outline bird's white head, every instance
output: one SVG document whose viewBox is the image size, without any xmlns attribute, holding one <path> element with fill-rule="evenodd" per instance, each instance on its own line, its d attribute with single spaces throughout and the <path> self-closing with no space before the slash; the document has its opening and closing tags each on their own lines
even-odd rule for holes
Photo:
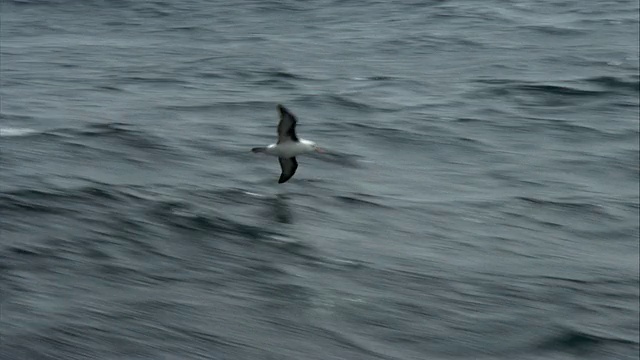
<svg viewBox="0 0 640 360">
<path fill-rule="evenodd" d="M 312 141 L 306 140 L 301 139 L 300 141 L 306 145 L 306 147 L 311 151 L 309 152 L 325 153 L 325 150 L 319 147 L 316 143 Z"/>
</svg>

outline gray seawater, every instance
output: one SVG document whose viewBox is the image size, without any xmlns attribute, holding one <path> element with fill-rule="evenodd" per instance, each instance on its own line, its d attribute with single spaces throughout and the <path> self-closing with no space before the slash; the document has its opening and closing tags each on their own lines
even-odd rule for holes
<svg viewBox="0 0 640 360">
<path fill-rule="evenodd" d="M 360 0 L 266 1 L 2 0 L 0 22 L 0 359 L 637 359 L 639 355 L 639 1 L 364 1 Z M 299 116 L 299 135 L 316 141 L 330 153 L 299 158 L 299 173 L 285 185 L 278 185 L 279 168 L 276 159 L 250 153 L 250 148 L 274 142 L 278 102 Z"/>
</svg>

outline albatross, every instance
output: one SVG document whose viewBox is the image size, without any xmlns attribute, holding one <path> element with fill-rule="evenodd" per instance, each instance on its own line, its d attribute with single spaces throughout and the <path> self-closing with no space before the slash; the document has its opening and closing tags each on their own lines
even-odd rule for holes
<svg viewBox="0 0 640 360">
<path fill-rule="evenodd" d="M 277 143 L 269 145 L 265 147 L 255 147 L 250 150 L 254 153 L 265 153 L 271 155 L 277 156 L 281 167 L 281 174 L 277 183 L 281 184 L 289 180 L 295 173 L 298 167 L 296 156 L 316 152 L 320 153 L 325 152 L 317 146 L 315 142 L 299 138 L 296 134 L 296 129 L 297 119 L 289 110 L 279 103 L 277 107 L 280 119 L 277 128 L 278 138 Z"/>
</svg>

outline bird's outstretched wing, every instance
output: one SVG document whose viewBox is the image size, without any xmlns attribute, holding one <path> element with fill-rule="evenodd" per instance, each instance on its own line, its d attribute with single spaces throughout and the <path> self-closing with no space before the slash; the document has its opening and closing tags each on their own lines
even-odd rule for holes
<svg viewBox="0 0 640 360">
<path fill-rule="evenodd" d="M 298 167 L 298 164 L 295 157 L 285 158 L 279 157 L 279 161 L 282 171 L 278 183 L 280 184 L 285 182 L 289 180 L 295 173 Z"/>
<path fill-rule="evenodd" d="M 280 115 L 280 120 L 277 128 L 278 134 L 278 143 L 289 141 L 293 141 L 297 142 L 298 138 L 295 131 L 297 120 L 295 116 L 287 109 L 283 106 L 279 104 L 277 107 Z"/>
</svg>

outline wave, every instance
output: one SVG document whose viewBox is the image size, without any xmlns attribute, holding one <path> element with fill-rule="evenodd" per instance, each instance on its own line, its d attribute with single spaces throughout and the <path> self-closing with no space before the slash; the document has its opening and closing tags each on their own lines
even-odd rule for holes
<svg viewBox="0 0 640 360">
<path fill-rule="evenodd" d="M 616 217 L 608 212 L 605 208 L 599 205 L 587 202 L 582 202 L 563 200 L 554 200 L 530 197 L 516 197 L 518 200 L 532 204 L 536 206 L 552 209 L 568 210 L 573 212 L 578 211 L 593 214 L 611 219 L 615 219 Z"/>
<path fill-rule="evenodd" d="M 391 112 L 398 109 L 392 109 L 376 106 L 355 100 L 346 95 L 328 94 L 312 95 L 308 94 L 306 95 L 302 95 L 294 99 L 294 102 L 308 105 L 311 104 L 316 105 L 325 104 L 337 106 L 342 108 L 374 113 L 385 112 Z"/>
<path fill-rule="evenodd" d="M 601 335 L 591 334 L 585 331 L 570 329 L 564 329 L 561 333 L 540 342 L 537 347 L 541 350 L 552 351 L 567 351 L 573 353 L 579 353 L 584 354 L 593 352 L 595 348 L 602 347 L 606 345 L 613 345 L 617 344 L 624 345 L 637 345 L 638 341 L 616 337 L 612 335 Z"/>
<path fill-rule="evenodd" d="M 633 79 L 629 79 L 627 80 L 622 78 L 611 76 L 601 76 L 584 79 L 583 81 L 603 86 L 604 87 L 612 89 L 628 90 L 636 92 L 640 92 L 640 80 L 638 80 L 638 76 L 635 76 L 635 80 Z"/>
<path fill-rule="evenodd" d="M 17 219 L 30 213 L 59 215 L 63 214 L 69 218 L 74 218 L 84 221 L 93 221 L 106 226 L 102 228 L 114 228 L 113 221 L 118 222 L 115 228 L 136 233 L 145 231 L 148 225 L 167 227 L 175 231 L 206 234 L 217 236 L 223 235 L 247 239 L 269 241 L 280 234 L 261 226 L 248 222 L 242 222 L 240 218 L 195 207 L 191 205 L 189 198 L 203 196 L 199 191 L 196 195 L 186 191 L 179 200 L 171 200 L 164 198 L 159 193 L 160 189 L 151 190 L 147 187 L 143 188 L 127 185 L 114 185 L 90 182 L 89 184 L 71 188 L 52 187 L 17 189 L 0 192 L 0 210 L 6 219 Z M 252 198 L 242 202 L 256 204 L 260 207 L 287 206 L 271 198 L 257 199 L 243 192 L 222 190 L 211 194 L 212 201 L 217 202 L 237 203 L 243 199 L 241 195 Z M 138 214 L 136 221 L 109 211 L 109 216 L 105 217 L 104 210 L 121 208 L 125 207 Z M 285 250 L 296 253 L 304 252 L 309 249 L 300 249 L 301 244 L 287 244 Z"/>
<path fill-rule="evenodd" d="M 552 25 L 528 25 L 526 26 L 522 26 L 522 28 L 535 31 L 546 35 L 551 35 L 568 36 L 581 35 L 586 34 L 587 30 L 577 28 L 563 27 Z"/>
<path fill-rule="evenodd" d="M 12 190 L 0 192 L 0 210 L 6 213 L 12 212 L 21 213 L 25 212 L 56 213 L 60 213 L 79 212 L 75 206 L 71 206 L 68 202 L 74 202 L 74 203 L 86 201 L 91 202 L 98 201 L 103 205 L 108 201 L 118 202 L 124 200 L 124 194 L 113 188 L 105 185 L 101 186 L 94 184 L 71 189 L 55 188 L 25 189 Z"/>
<path fill-rule="evenodd" d="M 60 138 L 63 143 L 71 146 L 95 150 L 103 152 L 108 152 L 129 155 L 121 146 L 113 146 L 112 141 L 129 148 L 138 150 L 142 153 L 151 155 L 160 153 L 174 157 L 182 157 L 183 153 L 176 147 L 169 144 L 169 140 L 156 134 L 151 133 L 145 129 L 141 129 L 131 124 L 116 122 L 93 124 L 87 125 L 77 128 L 65 128 L 48 131 L 42 134 L 48 136 L 54 136 Z M 106 141 L 108 145 L 103 145 Z"/>
<path fill-rule="evenodd" d="M 371 200 L 364 199 L 363 197 L 367 197 L 371 198 L 373 196 L 362 194 L 353 194 L 352 196 L 346 195 L 340 195 L 334 196 L 335 199 L 345 204 L 350 205 L 356 207 L 365 207 L 386 208 L 390 208 L 390 207 L 382 203 Z"/>
<path fill-rule="evenodd" d="M 180 105 L 166 105 L 161 107 L 168 110 L 203 112 L 204 111 L 227 110 L 243 110 L 247 109 L 256 110 L 272 110 L 275 114 L 275 103 L 268 101 L 218 101 L 220 102 L 202 104 Z"/>
<path fill-rule="evenodd" d="M 501 94 L 504 92 L 508 93 L 514 91 L 527 92 L 535 94 L 540 93 L 555 95 L 584 96 L 596 96 L 604 93 L 604 91 L 579 89 L 568 85 L 553 85 L 527 82 L 510 79 L 479 79 L 475 82 L 491 85 L 502 85 L 492 89 L 494 93 Z"/>
<path fill-rule="evenodd" d="M 603 91 L 593 90 L 589 90 L 579 89 L 574 87 L 568 86 L 553 85 L 539 84 L 520 84 L 512 87 L 512 89 L 521 91 L 525 92 L 536 93 L 542 93 L 556 95 L 579 96 L 596 96 L 600 95 L 604 93 Z"/>
<path fill-rule="evenodd" d="M 177 149 L 167 145 L 168 141 L 156 135 L 137 128 L 130 124 L 118 122 L 108 122 L 110 123 L 91 124 L 75 128 L 60 128 L 43 131 L 38 131 L 28 128 L 0 128 L 0 137 L 42 137 L 51 138 L 74 145 L 91 148 L 95 146 L 94 142 L 83 141 L 81 140 L 98 139 L 112 139 L 123 143 L 128 146 L 141 149 L 169 150 L 177 153 Z"/>
<path fill-rule="evenodd" d="M 598 96 L 612 92 L 623 91 L 631 91 L 636 93 L 640 91 L 640 82 L 637 76 L 628 79 L 620 77 L 608 76 L 598 76 L 583 78 L 566 80 L 562 81 L 562 85 L 523 81 L 515 79 L 476 79 L 475 82 L 496 86 L 490 90 L 497 94 L 516 92 L 522 92 L 529 93 L 533 95 L 542 94 L 582 97 L 593 96 Z M 589 89 L 580 88 L 580 83 L 589 86 Z M 597 85 L 599 89 L 593 89 L 593 85 Z"/>
<path fill-rule="evenodd" d="M 33 129 L 27 128 L 0 128 L 0 137 L 15 137 L 28 136 L 37 133 L 37 131 Z"/>
</svg>

